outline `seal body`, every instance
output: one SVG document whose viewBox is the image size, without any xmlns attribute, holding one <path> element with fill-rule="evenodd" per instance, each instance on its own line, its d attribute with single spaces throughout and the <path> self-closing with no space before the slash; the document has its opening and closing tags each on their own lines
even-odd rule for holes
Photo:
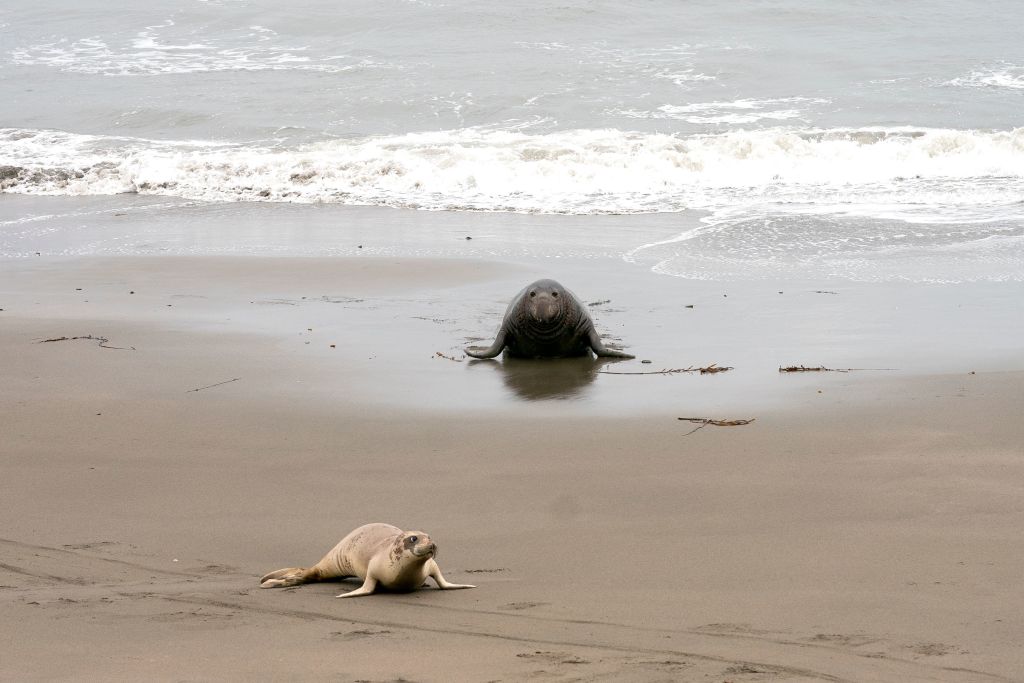
<svg viewBox="0 0 1024 683">
<path fill-rule="evenodd" d="M 341 594 L 335 597 L 356 597 L 373 593 L 379 587 L 394 592 L 410 592 L 422 586 L 427 577 L 433 578 L 440 589 L 475 588 L 471 585 L 449 583 L 443 576 L 434 558 L 437 548 L 428 535 L 420 531 L 404 531 L 390 524 L 372 523 L 361 526 L 348 534 L 315 565 L 309 568 L 283 568 L 261 577 L 261 588 L 283 587 L 355 576 L 363 580 L 362 586 L 356 590 Z"/>
<path fill-rule="evenodd" d="M 508 307 L 493 344 L 487 349 L 469 347 L 464 353 L 475 358 L 492 358 L 505 351 L 513 357 L 528 358 L 557 358 L 589 355 L 591 350 L 598 356 L 618 358 L 635 358 L 631 355 L 608 347 L 603 344 L 585 307 L 571 292 L 554 280 L 544 279 L 528 285 L 513 298 Z"/>
</svg>

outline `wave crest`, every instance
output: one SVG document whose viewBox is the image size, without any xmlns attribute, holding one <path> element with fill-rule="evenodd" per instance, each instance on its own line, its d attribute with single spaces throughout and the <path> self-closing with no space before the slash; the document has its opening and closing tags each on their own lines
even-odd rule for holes
<svg viewBox="0 0 1024 683">
<path fill-rule="evenodd" d="M 437 209 L 589 214 L 659 212 L 715 208 L 749 201 L 844 206 L 899 204 L 950 204 L 967 207 L 1019 202 L 1024 184 L 1024 128 L 999 132 L 935 129 L 869 129 L 798 131 L 779 129 L 687 136 L 632 133 L 615 130 L 576 130 L 539 134 L 516 131 L 473 128 L 447 131 L 354 139 L 334 139 L 287 147 L 269 143 L 230 143 L 210 141 L 164 141 L 22 129 L 0 129 L 0 188 L 6 192 L 79 195 L 134 192 L 177 196 L 192 200 L 321 202 Z"/>
</svg>

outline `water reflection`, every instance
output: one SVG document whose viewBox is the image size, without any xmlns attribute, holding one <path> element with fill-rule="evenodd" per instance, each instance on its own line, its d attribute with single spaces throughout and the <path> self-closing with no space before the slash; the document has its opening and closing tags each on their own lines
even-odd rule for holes
<svg viewBox="0 0 1024 683">
<path fill-rule="evenodd" d="M 554 399 L 559 400 L 578 399 L 582 398 L 602 367 L 617 362 L 613 359 L 588 357 L 552 359 L 521 359 L 505 356 L 500 362 L 492 359 L 470 361 L 471 366 L 490 366 L 501 373 L 505 386 L 519 398 L 529 401 Z"/>
</svg>

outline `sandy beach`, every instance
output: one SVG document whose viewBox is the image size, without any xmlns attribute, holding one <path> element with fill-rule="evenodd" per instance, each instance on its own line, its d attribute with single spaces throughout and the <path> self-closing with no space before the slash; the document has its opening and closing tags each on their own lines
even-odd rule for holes
<svg viewBox="0 0 1024 683">
<path fill-rule="evenodd" d="M 802 285 L 697 283 L 656 276 L 644 269 L 609 283 L 599 259 L 488 258 L 97 256 L 39 255 L 0 264 L 0 489 L 4 531 L 0 539 L 1 677 L 7 680 L 290 679 L 446 681 L 587 680 L 1021 681 L 1024 601 L 1021 597 L 1024 365 L 1019 335 L 1020 286 Z M 312 564 L 350 529 L 373 520 L 431 532 L 448 580 L 478 585 L 476 590 L 333 599 L 350 582 L 261 591 L 257 577 L 277 567 Z M 590 306 L 602 334 L 636 354 L 635 362 L 468 363 L 461 347 L 492 334 L 507 300 L 523 283 L 556 274 Z M 621 374 L 712 365 L 734 367 L 724 373 Z M 778 373 L 780 364 L 864 369 L 848 372 Z M 701 426 L 679 417 L 754 421 L 746 426 Z"/>
<path fill-rule="evenodd" d="M 29 681 L 660 682 L 1024 683 L 1024 50 L 1021 2 L 813 2 L 408 0 L 372 3 L 175 0 L 152 3 L 10 1 L 0 5 L 0 683 Z M 354 579 L 262 590 L 260 578 L 281 568 L 312 567 L 349 532 L 372 522 L 430 534 L 445 580 L 476 588 L 334 597 L 361 587 Z M 636 358 L 473 359 L 464 350 L 492 344 L 509 301 L 529 283 L 550 277 L 575 293 L 605 345 Z"/>
</svg>

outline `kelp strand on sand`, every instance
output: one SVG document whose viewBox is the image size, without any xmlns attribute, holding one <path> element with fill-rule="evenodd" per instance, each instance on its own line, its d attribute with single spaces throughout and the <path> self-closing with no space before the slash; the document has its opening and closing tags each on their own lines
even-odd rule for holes
<svg viewBox="0 0 1024 683">
<path fill-rule="evenodd" d="M 116 350 L 136 350 L 135 347 L 121 347 L 109 346 L 109 338 L 90 335 L 84 335 L 71 337 L 66 336 L 41 340 L 36 343 L 48 343 L 73 340 L 92 340 L 97 341 L 100 348 Z"/>
<path fill-rule="evenodd" d="M 719 366 L 714 363 L 708 366 L 700 367 L 691 366 L 686 368 L 671 368 L 654 371 L 630 371 L 624 372 L 620 371 L 600 370 L 598 374 L 627 375 L 663 375 L 685 373 L 714 374 L 721 372 L 725 372 L 734 369 L 732 366 Z"/>
<path fill-rule="evenodd" d="M 723 420 L 697 417 L 678 417 L 678 421 L 685 421 L 698 424 L 699 425 L 682 436 L 687 436 L 709 425 L 716 426 L 738 426 L 747 425 L 755 421 L 756 418 L 746 419 Z"/>
<path fill-rule="evenodd" d="M 839 372 L 843 373 L 855 371 L 888 371 L 895 370 L 895 368 L 830 368 L 823 366 L 812 366 L 797 365 L 793 366 L 780 366 L 777 370 L 781 373 L 816 372 Z"/>
</svg>

